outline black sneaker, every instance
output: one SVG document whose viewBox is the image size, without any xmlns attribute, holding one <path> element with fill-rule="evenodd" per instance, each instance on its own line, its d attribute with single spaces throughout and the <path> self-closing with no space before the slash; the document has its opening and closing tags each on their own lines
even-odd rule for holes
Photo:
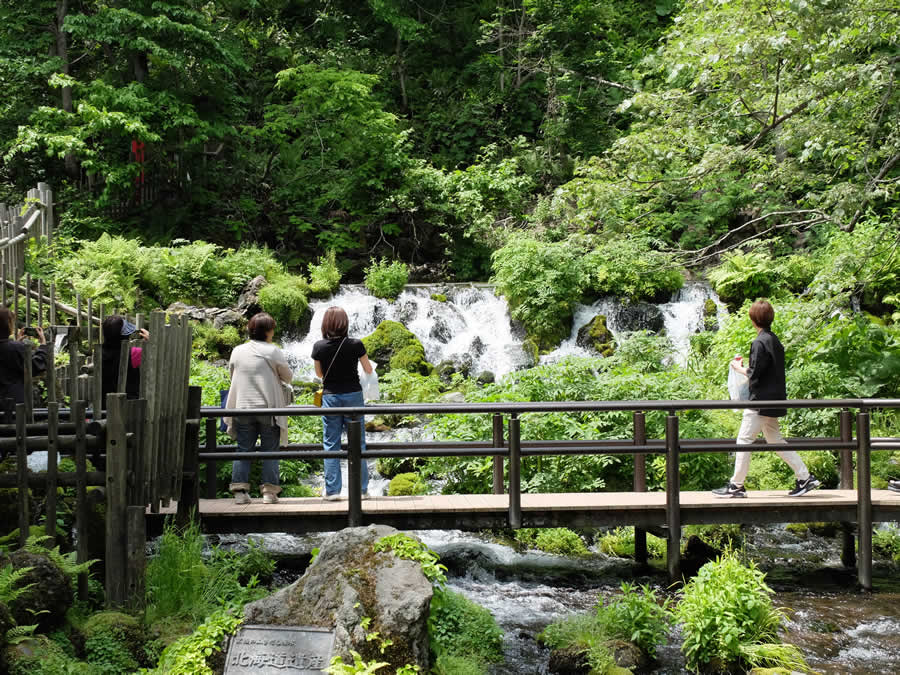
<svg viewBox="0 0 900 675">
<path fill-rule="evenodd" d="M 894 492 L 900 493 L 900 479 L 889 479 L 887 489 Z"/>
<path fill-rule="evenodd" d="M 746 491 L 743 485 L 737 485 L 729 481 L 724 487 L 712 490 L 713 495 L 718 498 L 746 498 L 747 496 Z"/>
<path fill-rule="evenodd" d="M 799 497 L 821 486 L 821 482 L 816 479 L 814 475 L 810 474 L 808 478 L 803 481 L 797 480 L 793 489 L 789 491 L 788 495 L 792 497 Z"/>
</svg>

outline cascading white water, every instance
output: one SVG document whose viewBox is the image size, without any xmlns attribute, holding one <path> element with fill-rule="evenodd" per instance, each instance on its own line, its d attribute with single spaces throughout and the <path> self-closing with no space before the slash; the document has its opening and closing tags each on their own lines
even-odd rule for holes
<svg viewBox="0 0 900 675">
<path fill-rule="evenodd" d="M 724 307 L 713 290 L 706 283 L 690 282 L 675 293 L 670 301 L 656 306 L 661 311 L 666 335 L 672 343 L 672 358 L 676 363 L 685 364 L 688 355 L 690 344 L 690 337 L 702 329 L 705 300 L 712 299 L 716 304 L 718 317 L 724 313 Z M 558 348 L 540 358 L 542 363 L 552 363 L 568 356 L 592 356 L 592 352 L 578 345 L 577 340 L 578 331 L 596 315 L 606 316 L 607 327 L 616 339 L 627 329 L 622 325 L 623 315 L 629 307 L 614 297 L 604 297 L 589 305 L 577 305 L 571 334 Z"/>
<path fill-rule="evenodd" d="M 298 377 L 312 379 L 313 365 L 310 356 L 313 344 L 321 338 L 321 325 L 325 310 L 331 306 L 341 306 L 347 313 L 350 321 L 349 332 L 351 336 L 361 338 L 372 333 L 381 321 L 388 319 L 400 322 L 421 341 L 427 360 L 435 365 L 445 360 L 468 365 L 473 376 L 487 369 L 499 377 L 528 363 L 520 338 L 515 337 L 506 302 L 495 295 L 491 286 L 450 285 L 445 287 L 407 287 L 393 303 L 374 297 L 362 286 L 345 286 L 331 299 L 311 303 L 313 316 L 309 332 L 301 340 L 285 341 L 283 348 Z M 437 292 L 446 294 L 446 303 L 432 299 L 431 295 Z"/>
</svg>

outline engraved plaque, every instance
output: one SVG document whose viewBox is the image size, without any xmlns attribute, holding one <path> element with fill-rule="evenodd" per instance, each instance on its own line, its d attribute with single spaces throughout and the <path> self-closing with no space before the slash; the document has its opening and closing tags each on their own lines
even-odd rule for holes
<svg viewBox="0 0 900 675">
<path fill-rule="evenodd" d="M 230 642 L 223 675 L 242 675 L 252 673 L 256 675 L 318 675 L 330 665 L 334 640 L 333 630 L 310 627 L 248 625 L 241 626 Z"/>
</svg>

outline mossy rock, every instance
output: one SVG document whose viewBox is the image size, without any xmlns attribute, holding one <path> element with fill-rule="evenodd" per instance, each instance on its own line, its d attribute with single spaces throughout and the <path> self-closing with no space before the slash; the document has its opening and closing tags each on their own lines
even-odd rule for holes
<svg viewBox="0 0 900 675">
<path fill-rule="evenodd" d="M 718 330 L 718 320 L 717 316 L 718 312 L 718 308 L 714 300 L 709 298 L 704 302 L 703 315 L 702 313 L 704 330 L 709 331 L 714 331 Z"/>
<path fill-rule="evenodd" d="M 389 484 L 388 493 L 389 496 L 403 496 L 422 495 L 427 494 L 428 486 L 419 474 L 414 472 L 408 473 L 401 473 L 392 478 Z"/>
<path fill-rule="evenodd" d="M 66 654 L 64 648 L 45 635 L 37 635 L 6 647 L 3 654 L 6 668 L 5 672 L 11 675 L 57 675 L 61 673 L 85 674 L 97 672 L 88 665 L 77 661 Z"/>
<path fill-rule="evenodd" d="M 593 350 L 605 357 L 611 356 L 615 350 L 615 341 L 613 336 L 607 325 L 607 318 L 603 315 L 596 315 L 586 324 L 580 328 L 577 335 L 576 342 L 579 346 Z"/>
<path fill-rule="evenodd" d="M 447 302 L 447 295 L 440 293 L 434 293 L 430 295 L 431 300 L 443 303 Z"/>
<path fill-rule="evenodd" d="M 145 655 L 144 647 L 145 637 L 140 621 L 131 615 L 115 611 L 103 611 L 90 616 L 85 622 L 81 629 L 85 639 L 85 650 L 88 655 L 88 660 L 94 663 L 104 663 L 109 658 L 122 667 L 129 667 L 130 663 L 139 664 Z"/>
<path fill-rule="evenodd" d="M 385 320 L 380 323 L 374 332 L 362 339 L 369 358 L 378 363 L 377 373 L 381 376 L 393 369 L 403 370 L 428 376 L 433 371 L 433 366 L 426 360 L 423 346 L 413 333 L 400 323 L 392 320 Z"/>
</svg>

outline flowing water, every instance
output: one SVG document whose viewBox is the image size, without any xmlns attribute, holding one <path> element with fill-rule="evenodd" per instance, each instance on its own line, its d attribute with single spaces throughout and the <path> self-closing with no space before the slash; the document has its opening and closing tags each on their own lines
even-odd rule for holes
<svg viewBox="0 0 900 675">
<path fill-rule="evenodd" d="M 815 671 L 828 674 L 893 673 L 900 648 L 900 586 L 896 564 L 881 562 L 874 569 L 875 594 L 857 593 L 853 575 L 840 567 L 840 540 L 813 536 L 797 537 L 780 526 L 746 529 L 744 551 L 766 571 L 778 605 L 790 610 L 781 638 L 799 646 Z M 549 623 L 572 613 L 591 611 L 600 599 L 614 597 L 623 581 L 634 580 L 673 595 L 661 565 L 649 572 L 640 572 L 630 561 L 613 558 L 594 551 L 588 558 L 570 558 L 531 551 L 521 552 L 483 535 L 453 531 L 415 532 L 449 567 L 449 586 L 490 610 L 504 631 L 505 663 L 494 668 L 493 675 L 542 675 L 548 672 L 548 653 L 534 638 Z M 308 334 L 283 346 L 300 376 L 312 377 L 311 348 L 320 335 L 322 315 L 328 306 L 339 305 L 349 313 L 351 336 L 369 335 L 384 318 L 401 322 L 419 338 L 431 363 L 450 360 L 468 367 L 473 375 L 488 369 L 498 377 L 530 365 L 522 347 L 523 333 L 512 324 L 506 304 L 488 285 L 409 286 L 393 304 L 370 296 L 362 286 L 344 286 L 333 299 L 311 303 L 314 314 Z M 685 363 L 691 336 L 702 328 L 704 302 L 712 297 L 721 316 L 725 311 L 708 285 L 690 282 L 668 302 L 657 306 L 662 315 L 665 334 L 672 343 L 672 361 Z M 327 544 L 329 533 L 300 537 L 287 534 L 253 535 L 279 560 L 280 582 L 286 583 L 297 577 L 309 560 L 311 549 Z M 541 361 L 549 362 L 571 355 L 593 355 L 576 344 L 577 330 L 598 314 L 605 315 L 608 327 L 617 338 L 625 331 L 623 319 L 628 307 L 615 299 L 607 298 L 577 308 L 570 337 Z M 681 638 L 676 627 L 659 653 L 653 674 L 686 673 L 679 649 Z M 368 441 L 416 438 L 422 429 L 367 434 Z M 370 492 L 377 495 L 386 490 L 387 481 L 377 475 L 371 462 Z M 242 535 L 220 536 L 221 545 L 241 548 L 247 539 Z M 447 295 L 446 303 L 432 298 L 435 292 Z M 313 487 L 321 486 L 321 476 L 309 480 Z"/>
</svg>

